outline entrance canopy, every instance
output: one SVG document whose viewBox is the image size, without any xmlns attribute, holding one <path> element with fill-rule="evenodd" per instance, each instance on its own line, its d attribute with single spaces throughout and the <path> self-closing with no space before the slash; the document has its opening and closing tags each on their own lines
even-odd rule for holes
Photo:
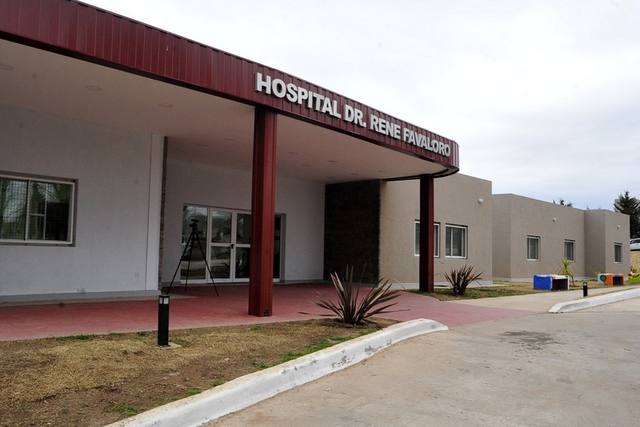
<svg viewBox="0 0 640 427">
<path fill-rule="evenodd" d="M 404 177 L 423 174 L 444 175 L 456 172 L 458 168 L 458 147 L 455 142 L 395 118 L 350 99 L 282 72 L 102 10 L 73 1 L 53 0 L 49 1 L 7 2 L 0 3 L 0 38 L 36 47 L 32 49 L 5 41 L 1 43 L 2 102 L 59 113 L 132 129 L 143 129 L 170 136 L 177 141 L 193 146 L 182 155 L 223 162 L 228 167 L 250 167 L 254 106 L 265 107 L 281 115 L 278 131 L 279 170 L 286 174 L 330 182 L 349 180 Z M 64 55 L 52 55 L 46 50 Z M 71 60 L 71 56 L 85 61 Z"/>
<path fill-rule="evenodd" d="M 0 98 L 1 103 L 83 120 L 107 126 L 168 136 L 171 140 L 170 149 L 171 156 L 182 160 L 203 162 L 218 166 L 250 170 L 253 142 L 254 106 L 234 101 L 195 90 L 0 39 L 1 87 Z M 328 183 L 381 178 L 389 178 L 442 173 L 444 169 L 441 165 L 374 144 L 353 136 L 289 116 L 281 116 L 278 125 L 278 172 L 284 175 Z"/>
</svg>

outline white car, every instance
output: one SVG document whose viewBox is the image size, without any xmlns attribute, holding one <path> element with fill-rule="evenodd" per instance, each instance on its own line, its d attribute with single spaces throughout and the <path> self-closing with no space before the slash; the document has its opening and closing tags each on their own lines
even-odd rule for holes
<svg viewBox="0 0 640 427">
<path fill-rule="evenodd" d="M 635 238 L 630 240 L 630 250 L 635 251 L 640 251 L 640 238 Z"/>
</svg>

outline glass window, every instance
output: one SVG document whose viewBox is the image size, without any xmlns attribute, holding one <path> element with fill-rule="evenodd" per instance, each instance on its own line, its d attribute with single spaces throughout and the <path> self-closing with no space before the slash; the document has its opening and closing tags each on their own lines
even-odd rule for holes
<svg viewBox="0 0 640 427">
<path fill-rule="evenodd" d="M 615 243 L 614 246 L 614 262 L 617 263 L 621 263 L 622 261 L 622 244 L 620 243 Z"/>
<path fill-rule="evenodd" d="M 453 258 L 467 258 L 467 226 L 451 225 L 447 224 L 445 231 L 445 256 Z"/>
<path fill-rule="evenodd" d="M 212 230 L 211 241 L 213 243 L 231 243 L 232 216 L 232 212 L 217 210 L 213 210 L 212 215 L 211 226 Z"/>
<path fill-rule="evenodd" d="M 420 253 L 420 222 L 415 220 L 414 227 L 414 255 L 419 257 Z M 434 223 L 434 257 L 439 257 L 440 239 L 439 231 L 440 225 L 439 223 Z"/>
<path fill-rule="evenodd" d="M 56 243 L 72 243 L 72 226 L 74 183 L 38 180 L 19 177 L 0 176 L 0 241 L 8 241 Z"/>
<path fill-rule="evenodd" d="M 564 243 L 564 258 L 570 261 L 575 261 L 575 241 L 571 240 L 565 240 Z"/>
<path fill-rule="evenodd" d="M 228 246 L 211 246 L 211 253 L 210 268 L 214 278 L 221 279 L 227 279 L 231 278 L 231 248 Z"/>
<path fill-rule="evenodd" d="M 251 214 L 246 212 L 186 205 L 183 208 L 182 251 L 184 256 L 181 260 L 181 281 L 188 279 L 199 281 L 208 280 L 205 261 L 207 259 L 214 279 L 235 280 L 245 280 L 249 278 L 250 270 L 251 244 Z M 283 214 L 276 214 L 274 228 L 274 279 L 280 279 L 283 262 L 282 248 L 284 236 L 285 219 Z M 197 221 L 202 251 L 196 240 L 190 250 L 184 251 L 191 232 L 190 224 L 193 220 Z"/>
<path fill-rule="evenodd" d="M 185 254 L 185 259 L 181 260 L 181 280 L 187 279 L 187 270 L 189 280 L 196 279 L 204 279 L 206 275 L 205 261 L 208 211 L 206 207 L 190 206 L 183 206 L 183 213 L 182 240 L 182 251 L 184 252 L 185 246 L 191 234 L 191 229 L 190 225 L 194 220 L 197 221 L 197 228 L 199 241 L 192 242 L 191 249 L 191 254 Z M 188 261 L 190 255 L 191 262 Z"/>
<path fill-rule="evenodd" d="M 28 182 L 0 177 L 0 239 L 5 240 L 25 240 L 26 222 L 27 194 Z"/>
<path fill-rule="evenodd" d="M 251 214 L 242 213 L 238 213 L 237 218 L 236 243 L 245 244 L 250 244 L 251 230 Z"/>
<path fill-rule="evenodd" d="M 540 261 L 540 237 L 536 236 L 527 236 L 527 260 L 532 261 Z"/>
</svg>

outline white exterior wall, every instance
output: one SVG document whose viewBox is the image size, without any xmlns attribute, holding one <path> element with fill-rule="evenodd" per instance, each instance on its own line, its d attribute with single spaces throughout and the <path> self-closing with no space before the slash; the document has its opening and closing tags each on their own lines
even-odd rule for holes
<svg viewBox="0 0 640 427">
<path fill-rule="evenodd" d="M 111 129 L 88 123 L 6 106 L 0 106 L 0 171 L 11 173 L 39 175 L 77 180 L 75 227 L 75 245 L 68 247 L 0 244 L 0 296 L 56 294 L 67 293 L 79 295 L 91 292 L 155 291 L 157 287 L 157 263 L 152 252 L 157 251 L 159 238 L 159 173 L 161 169 L 162 138 L 144 134 Z M 156 196 L 150 200 L 150 191 Z"/>
<path fill-rule="evenodd" d="M 162 282 L 170 282 L 180 256 L 180 248 L 183 206 L 189 204 L 250 211 L 251 207 L 251 171 L 221 168 L 201 163 L 188 162 L 172 158 L 170 148 L 167 163 L 162 274 Z M 278 176 L 276 184 L 276 212 L 285 215 L 284 245 L 284 274 L 280 276 L 283 281 L 301 281 L 322 279 L 323 272 L 324 222 L 324 184 L 310 181 Z"/>
</svg>

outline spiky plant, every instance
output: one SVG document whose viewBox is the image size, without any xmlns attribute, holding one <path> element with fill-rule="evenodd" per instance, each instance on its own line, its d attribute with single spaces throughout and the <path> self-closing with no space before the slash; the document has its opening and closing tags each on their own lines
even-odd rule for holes
<svg viewBox="0 0 640 427">
<path fill-rule="evenodd" d="M 452 287 L 453 295 L 460 296 L 464 295 L 468 285 L 477 280 L 482 279 L 482 273 L 474 273 L 474 267 L 470 265 L 465 265 L 458 268 L 453 268 L 450 272 L 446 272 L 443 274 Z"/>
<path fill-rule="evenodd" d="M 337 301 L 327 300 L 321 300 L 315 304 L 336 314 L 341 322 L 351 325 L 361 325 L 366 323 L 371 317 L 379 314 L 388 313 L 388 309 L 397 303 L 393 301 L 399 296 L 400 291 L 391 289 L 392 282 L 381 279 L 375 287 L 369 289 L 361 299 L 360 296 L 361 288 L 353 284 L 353 269 L 347 269 L 347 273 L 344 281 L 340 279 L 337 273 L 331 274 L 331 279 L 338 297 Z"/>
<path fill-rule="evenodd" d="M 573 262 L 566 258 L 563 258 L 561 262 L 561 267 L 559 273 L 561 275 L 568 276 L 571 280 L 571 286 L 574 286 L 574 277 L 573 273 L 571 269 L 571 263 Z"/>
</svg>

